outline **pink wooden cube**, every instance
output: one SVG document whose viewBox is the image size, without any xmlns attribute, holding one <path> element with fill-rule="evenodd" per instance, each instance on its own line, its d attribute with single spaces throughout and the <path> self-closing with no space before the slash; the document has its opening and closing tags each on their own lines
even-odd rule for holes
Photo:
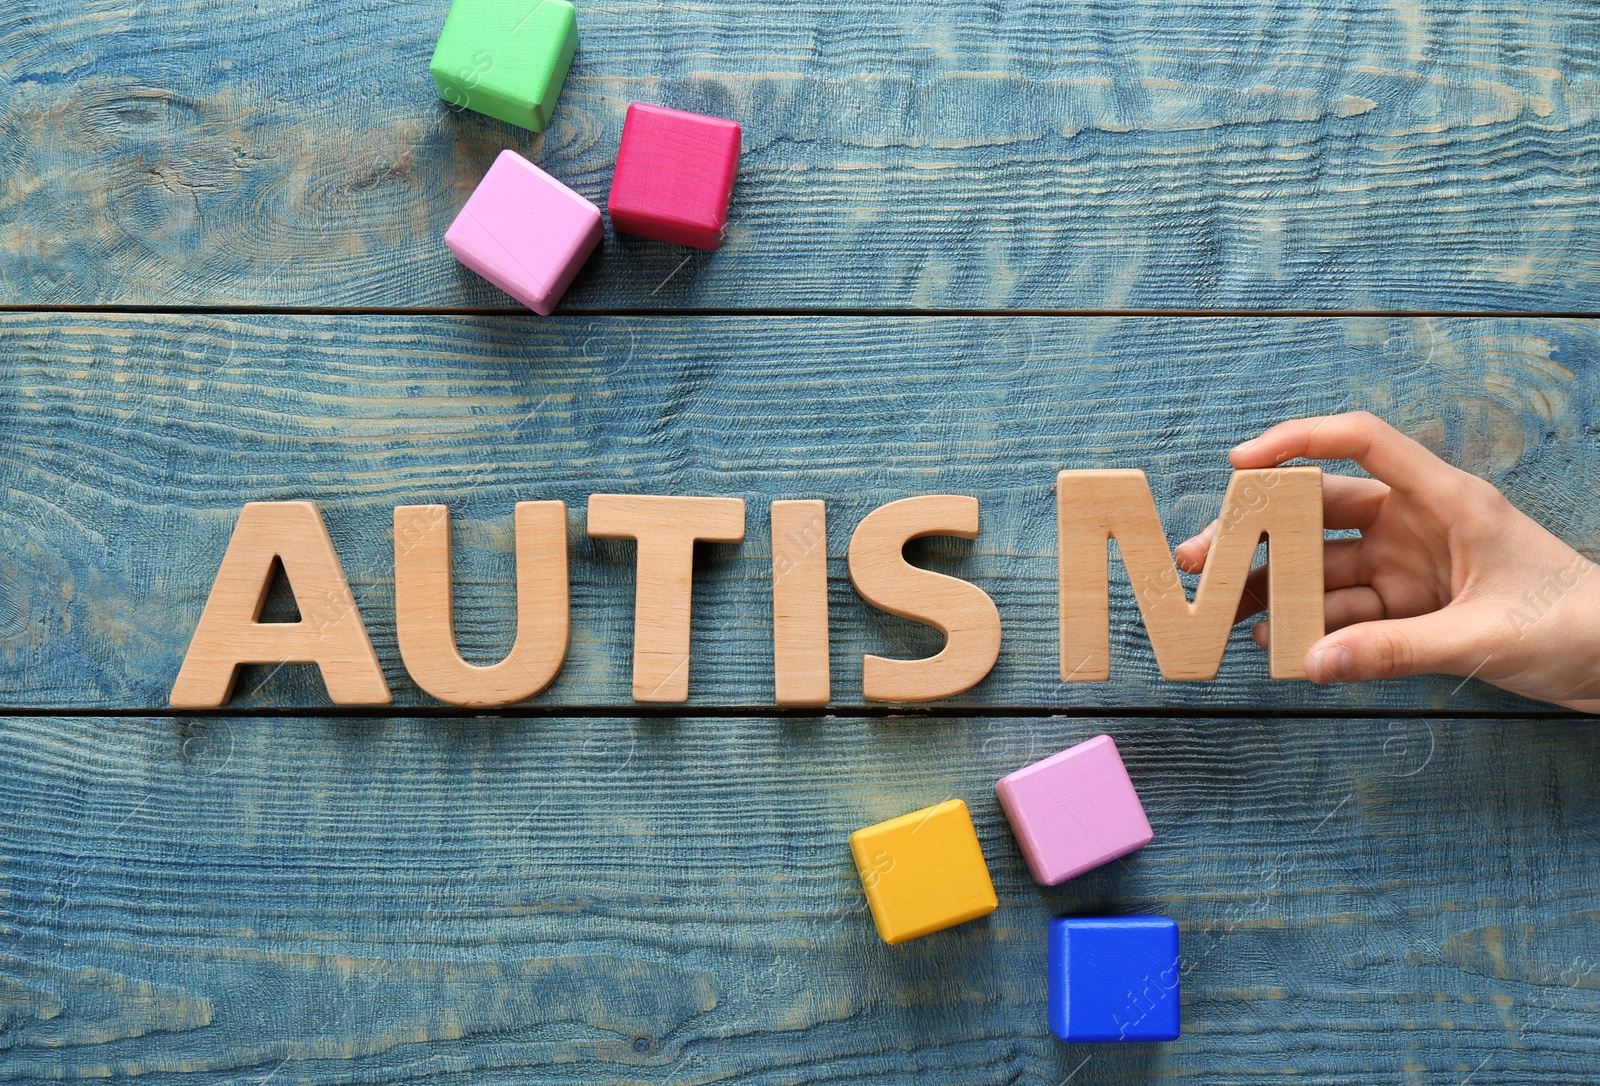
<svg viewBox="0 0 1600 1086">
<path fill-rule="evenodd" d="M 718 249 L 722 244 L 740 151 L 741 129 L 737 122 L 641 103 L 628 106 L 608 206 L 613 226 L 619 232 L 709 250 Z"/>
<path fill-rule="evenodd" d="M 445 242 L 457 260 L 542 316 L 550 314 L 583 264 L 603 238 L 604 224 L 598 207 L 511 150 L 502 151 L 445 234 Z"/>
<path fill-rule="evenodd" d="M 998 781 L 995 790 L 1036 883 L 1053 886 L 1138 849 L 1153 840 L 1153 832 L 1112 738 L 1100 735 L 1014 772 Z"/>
</svg>

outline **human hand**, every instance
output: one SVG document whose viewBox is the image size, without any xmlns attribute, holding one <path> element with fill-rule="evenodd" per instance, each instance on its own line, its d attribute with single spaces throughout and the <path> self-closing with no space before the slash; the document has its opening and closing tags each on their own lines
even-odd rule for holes
<svg viewBox="0 0 1600 1086">
<path fill-rule="evenodd" d="M 1490 483 L 1449 465 L 1369 412 L 1286 421 L 1231 450 L 1230 461 L 1236 469 L 1269 468 L 1292 459 L 1353 460 L 1374 478 L 1324 475 L 1324 522 L 1327 529 L 1358 529 L 1361 538 L 1326 540 L 1324 551 L 1326 635 L 1306 651 L 1307 676 L 1319 683 L 1375 680 L 1433 672 L 1476 677 L 1512 692 L 1589 713 L 1600 713 L 1600 568 L 1517 509 Z M 1177 548 L 1177 564 L 1188 573 L 1203 569 L 1216 523 Z M 1242 621 L 1266 609 L 1266 568 L 1252 571 L 1235 621 Z M 1270 644 L 1270 621 L 1254 627 L 1257 644 Z"/>
</svg>

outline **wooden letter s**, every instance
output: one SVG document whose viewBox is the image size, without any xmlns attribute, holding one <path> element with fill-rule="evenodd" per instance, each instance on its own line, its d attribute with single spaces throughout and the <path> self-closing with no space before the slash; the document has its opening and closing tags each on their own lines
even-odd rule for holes
<svg viewBox="0 0 1600 1086">
<path fill-rule="evenodd" d="M 904 545 L 913 539 L 937 534 L 975 540 L 979 529 L 979 503 L 974 497 L 938 495 L 902 499 L 880 507 L 864 517 L 853 534 L 848 553 L 850 576 L 858 592 L 869 603 L 889 613 L 935 627 L 947 636 L 944 648 L 931 658 L 901 661 L 870 655 L 863 656 L 863 694 L 867 699 L 900 702 L 927 701 L 954 696 L 974 686 L 989 673 L 997 659 L 1001 642 L 1001 623 L 997 607 L 984 591 L 969 582 L 910 565 L 904 558 Z"/>
</svg>

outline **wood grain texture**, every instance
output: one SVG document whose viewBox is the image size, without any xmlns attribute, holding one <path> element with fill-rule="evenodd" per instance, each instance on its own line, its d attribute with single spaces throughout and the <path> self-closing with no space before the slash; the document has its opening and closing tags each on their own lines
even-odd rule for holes
<svg viewBox="0 0 1600 1086">
<path fill-rule="evenodd" d="M 240 509 L 247 500 L 312 500 L 320 503 L 397 702 L 431 704 L 404 675 L 393 632 L 393 507 L 447 503 L 454 522 L 457 642 L 469 663 L 501 660 L 516 636 L 512 512 L 517 500 L 564 500 L 574 516 L 596 492 L 742 496 L 751 512 L 745 543 L 703 547 L 694 583 L 692 704 L 772 705 L 770 500 L 826 499 L 835 697 L 859 691 L 863 653 L 914 658 L 938 651 L 935 633 L 865 606 L 849 586 L 844 559 L 850 533 L 871 508 L 905 496 L 953 492 L 979 498 L 983 529 L 978 541 L 931 540 L 913 558 L 974 582 L 997 602 L 1006 633 L 998 666 L 961 704 L 1488 708 L 1530 704 L 1446 677 L 1339 689 L 1269 681 L 1265 656 L 1238 630 L 1214 684 L 1163 683 L 1120 570 L 1113 568 L 1113 680 L 1105 684 L 1059 684 L 1054 478 L 1065 468 L 1136 467 L 1148 472 L 1170 539 L 1198 530 L 1220 509 L 1229 446 L 1284 417 L 1367 407 L 1505 489 L 1520 506 L 1592 556 L 1600 539 L 1600 453 L 1592 425 L 1600 413 L 1600 335 L 1591 323 L 1547 320 L 938 318 L 632 318 L 56 316 L 0 315 L 0 697 L 9 706 L 162 707 Z M 628 705 L 633 617 L 633 545 L 589 539 L 569 515 L 574 627 L 567 666 L 535 704 Z M 314 670 L 291 666 L 248 673 L 235 706 L 327 705 Z"/>
<path fill-rule="evenodd" d="M 1566 723 L 1327 720 L 1092 721 L 616 720 L 30 719 L 0 720 L 0 869 L 7 895 L 0 941 L 0 1002 L 8 1024 L 0 1076 L 24 1082 L 105 1078 L 164 1084 L 442 1082 L 504 1083 L 1009 1084 L 1145 1084 L 1149 1082 L 1457 1086 L 1475 1067 L 1486 1082 L 1567 1086 L 1587 1080 L 1599 1058 L 1600 984 L 1592 934 L 1600 908 L 1600 732 Z M 1044 925 L 1053 914 L 1168 914 L 1182 925 L 1184 1037 L 1170 1046 L 1066 1046 L 1045 1032 Z M 1155 827 L 1156 840 L 1137 854 L 1052 889 L 1033 884 L 990 789 L 1001 773 L 1106 729 L 1114 734 Z M 899 947 L 884 947 L 873 929 L 846 841 L 855 828 L 954 796 L 969 802 L 1002 905 L 991 917 Z"/>
<path fill-rule="evenodd" d="M 581 43 L 549 129 L 540 137 L 440 102 L 427 68 L 448 0 L 329 4 L 290 0 L 197 8 L 180 0 L 91 0 L 64 8 L 43 0 L 13 0 L 0 15 L 0 148 L 0 289 L 5 303 L 508 306 L 510 301 L 449 258 L 440 235 L 499 150 L 512 147 L 604 206 L 627 102 L 638 99 L 736 120 L 745 145 L 724 249 L 708 255 L 608 232 L 602 252 L 566 296 L 567 307 L 834 307 L 1595 309 L 1600 219 L 1600 44 L 1585 0 L 1549 0 L 1534 10 L 1510 0 L 1324 0 L 1298 5 L 1029 0 L 992 6 L 766 0 L 682 7 L 627 0 L 580 8 Z"/>
</svg>

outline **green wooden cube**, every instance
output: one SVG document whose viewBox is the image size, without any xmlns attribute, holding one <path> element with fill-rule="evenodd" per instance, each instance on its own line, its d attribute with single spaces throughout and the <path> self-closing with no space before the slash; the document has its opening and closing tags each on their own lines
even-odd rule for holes
<svg viewBox="0 0 1600 1086">
<path fill-rule="evenodd" d="M 566 0 L 453 0 L 430 65 L 441 98 L 455 107 L 469 109 L 540 133 L 547 126 L 579 40 L 574 6 Z"/>
</svg>

